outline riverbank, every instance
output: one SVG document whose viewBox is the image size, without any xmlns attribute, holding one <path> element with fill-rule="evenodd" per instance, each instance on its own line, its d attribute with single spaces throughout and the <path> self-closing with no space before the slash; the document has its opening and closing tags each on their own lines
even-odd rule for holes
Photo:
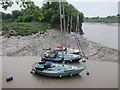
<svg viewBox="0 0 120 90">
<path fill-rule="evenodd" d="M 93 22 L 96 23 L 94 22 L 98 23 L 102 23 L 100 22 L 107 23 L 119 23 L 120 21 L 118 20 L 119 16 L 108 16 L 110 17 L 105 17 L 101 18 L 97 17 L 90 18 L 86 18 L 85 17 L 84 22 Z"/>
<path fill-rule="evenodd" d="M 58 45 L 62 44 L 59 42 L 61 42 L 60 33 L 62 32 L 55 30 L 48 30 L 46 34 L 41 34 L 39 33 L 26 36 L 23 37 L 19 36 L 13 36 L 10 38 L 3 37 L 2 46 L 3 44 L 2 49 L 2 56 L 10 56 L 8 57 L 13 56 L 17 57 L 24 56 L 36 56 L 41 57 L 39 56 L 43 55 L 44 51 L 42 49 L 46 48 L 50 48 L 50 45 L 54 50 Z M 104 61 L 108 61 L 112 62 L 110 61 L 117 62 L 118 60 L 118 50 L 116 49 L 114 49 L 107 47 L 104 46 L 88 40 L 82 36 L 79 36 L 79 38 L 81 42 L 82 47 L 85 53 L 88 58 L 88 59 Z M 73 37 L 71 33 L 70 35 L 67 35 L 67 45 L 70 45 L 71 48 L 73 48 L 77 49 L 77 46 L 75 42 L 74 35 Z M 50 36 L 51 33 L 51 38 Z"/>
<path fill-rule="evenodd" d="M 10 22 L 12 23 L 8 23 L 6 24 L 4 23 L 2 27 L 2 35 L 6 35 L 8 37 L 13 36 L 14 35 L 15 36 L 19 36 L 17 35 L 23 36 L 32 35 L 34 32 L 34 34 L 39 32 L 44 33 L 49 27 L 50 29 L 50 23 L 46 22 Z M 12 32 L 12 35 L 10 35 L 8 34 L 11 34 L 11 31 L 13 31 L 14 31 L 14 33 Z"/>
<path fill-rule="evenodd" d="M 111 23 L 99 22 L 83 22 L 85 23 L 94 24 L 98 24 L 111 26 L 118 26 L 118 23 Z"/>
</svg>

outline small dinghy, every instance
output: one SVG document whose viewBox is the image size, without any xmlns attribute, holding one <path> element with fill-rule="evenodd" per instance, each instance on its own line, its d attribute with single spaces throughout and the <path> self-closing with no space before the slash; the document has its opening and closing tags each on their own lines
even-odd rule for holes
<svg viewBox="0 0 120 90">
<path fill-rule="evenodd" d="M 78 55 L 80 55 L 82 51 L 81 51 L 78 49 L 74 49 L 70 48 L 70 44 L 69 46 L 63 47 L 63 51 L 67 51 L 67 53 Z M 62 46 L 57 46 L 56 50 L 53 50 L 56 51 L 59 50 L 57 51 L 62 51 Z"/>
<path fill-rule="evenodd" d="M 85 68 L 84 67 L 80 67 L 67 65 L 61 64 L 57 64 L 50 62 L 46 61 L 48 62 L 35 62 L 37 63 L 33 64 L 32 69 L 35 73 L 37 73 L 41 75 L 52 77 L 60 77 L 60 78 L 64 76 L 72 76 L 78 74 L 84 70 Z"/>
</svg>

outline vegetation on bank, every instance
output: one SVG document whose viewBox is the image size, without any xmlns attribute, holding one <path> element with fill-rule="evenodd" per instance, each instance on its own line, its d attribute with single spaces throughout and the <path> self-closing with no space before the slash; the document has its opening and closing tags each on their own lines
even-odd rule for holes
<svg viewBox="0 0 120 90">
<path fill-rule="evenodd" d="M 59 4 L 58 2 L 50 2 L 52 3 L 48 2 L 44 3 L 42 7 L 41 8 L 35 5 L 34 2 L 24 2 L 19 6 L 22 7 L 22 6 L 24 7 L 20 10 L 16 10 L 12 11 L 12 13 L 11 14 L 7 14 L 2 12 L 2 19 L 3 21 L 6 25 L 3 24 L 3 35 L 8 33 L 8 29 L 10 30 L 12 29 L 16 31 L 17 35 L 27 35 L 38 32 L 39 30 L 43 30 L 44 32 L 48 27 L 50 25 L 45 25 L 45 22 L 49 23 L 52 28 L 54 28 L 54 26 L 57 26 L 57 28 L 61 28 L 59 27 L 60 25 L 60 19 L 59 21 L 60 17 Z M 80 21 L 83 22 L 83 20 L 84 16 L 82 12 L 79 12 L 73 5 L 66 2 L 62 2 L 62 5 L 64 5 L 65 11 L 65 21 L 67 22 L 65 22 L 67 25 L 68 17 L 72 16 L 73 20 L 73 24 L 76 25 L 77 18 L 78 12 L 81 14 L 79 14 L 80 16 Z M 4 2 L 1 4 L 4 9 L 8 9 L 7 8 L 12 5 L 12 2 Z M 67 26 L 66 27 L 67 29 Z"/>
<path fill-rule="evenodd" d="M 13 30 L 17 33 L 15 34 L 18 35 L 24 36 L 34 34 L 39 32 L 43 32 L 42 33 L 46 31 L 48 28 L 49 30 L 49 23 L 41 22 L 14 22 L 10 23 L 6 25 L 5 24 L 2 28 L 3 32 L 2 34 L 4 35 L 9 33 L 9 30 Z"/>
<path fill-rule="evenodd" d="M 92 18 L 86 17 L 84 20 L 84 22 L 94 22 L 101 23 L 99 22 L 108 23 L 119 23 L 120 22 L 119 17 L 120 15 L 119 14 L 115 16 L 114 16 L 100 17 L 90 17 Z"/>
</svg>

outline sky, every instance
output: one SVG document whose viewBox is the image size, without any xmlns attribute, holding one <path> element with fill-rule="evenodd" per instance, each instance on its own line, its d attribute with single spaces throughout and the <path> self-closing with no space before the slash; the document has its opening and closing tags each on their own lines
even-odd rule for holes
<svg viewBox="0 0 120 90">
<path fill-rule="evenodd" d="M 78 3 L 76 2 L 71 3 L 80 11 L 84 13 L 85 17 L 93 17 L 98 16 L 103 17 L 111 15 L 117 15 L 118 13 L 118 3 L 116 2 L 82 2 Z"/>
<path fill-rule="evenodd" d="M 97 0 L 67 0 L 67 2 L 68 2 L 78 9 L 81 13 L 82 11 L 85 17 L 97 17 L 95 16 L 105 17 L 111 15 L 117 15 L 118 13 L 118 1 L 120 0 L 103 0 L 105 1 Z M 2 9 L 0 5 L 0 11 L 2 11 L 6 13 L 11 13 L 12 10 L 20 10 L 19 6 L 16 4 L 15 4 L 7 10 Z M 40 0 L 31 0 L 34 1 L 37 6 L 41 7 L 43 3 L 43 1 L 41 0 L 41 3 Z"/>
</svg>

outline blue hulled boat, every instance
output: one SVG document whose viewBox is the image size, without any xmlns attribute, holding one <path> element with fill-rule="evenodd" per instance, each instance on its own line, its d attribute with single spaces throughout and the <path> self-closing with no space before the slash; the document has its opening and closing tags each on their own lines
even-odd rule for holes
<svg viewBox="0 0 120 90">
<path fill-rule="evenodd" d="M 83 57 L 80 55 L 78 55 L 66 53 L 64 52 L 62 56 L 62 52 L 58 51 L 53 51 L 55 52 L 46 52 L 42 58 L 42 61 L 48 61 L 57 62 L 61 62 L 64 60 L 62 59 L 63 57 L 65 62 L 72 61 L 70 62 L 74 61 L 78 61 Z"/>
<path fill-rule="evenodd" d="M 60 77 L 60 78 L 64 76 L 70 76 L 78 74 L 84 70 L 86 68 L 82 67 L 78 67 L 69 65 L 60 64 L 56 64 L 51 62 L 35 62 L 37 63 L 33 64 L 32 69 L 35 73 L 37 73 L 41 75 L 52 77 Z"/>
</svg>

